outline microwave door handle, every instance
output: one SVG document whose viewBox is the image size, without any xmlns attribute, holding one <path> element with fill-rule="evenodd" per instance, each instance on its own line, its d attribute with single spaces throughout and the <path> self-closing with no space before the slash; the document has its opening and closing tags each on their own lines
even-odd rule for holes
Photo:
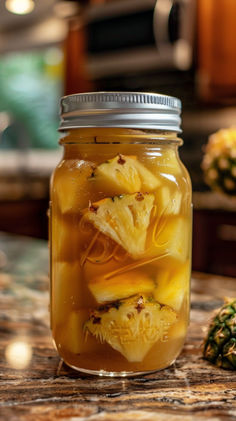
<svg viewBox="0 0 236 421">
<path fill-rule="evenodd" d="M 159 61 L 164 65 L 173 66 L 182 70 L 186 70 L 191 67 L 192 59 L 192 50 L 194 27 L 194 18 L 196 6 L 196 0 L 157 0 L 154 10 L 153 23 L 153 28 L 158 54 Z M 179 39 L 173 42 L 170 41 L 169 26 L 169 22 L 172 10 L 174 5 L 180 5 L 179 14 Z"/>
<path fill-rule="evenodd" d="M 172 67 L 174 64 L 173 50 L 173 46 L 169 40 L 169 26 L 168 28 L 169 21 L 169 17 L 175 0 L 157 0 L 154 10 L 153 21 L 153 30 L 158 54 L 157 57 L 159 64 L 162 66 Z"/>
<path fill-rule="evenodd" d="M 156 41 L 156 44 L 158 49 L 162 48 L 163 43 L 164 44 L 169 44 L 169 32 L 168 25 L 170 13 L 173 6 L 174 0 L 157 0 L 156 3 L 154 10 L 153 23 L 154 36 Z"/>
</svg>

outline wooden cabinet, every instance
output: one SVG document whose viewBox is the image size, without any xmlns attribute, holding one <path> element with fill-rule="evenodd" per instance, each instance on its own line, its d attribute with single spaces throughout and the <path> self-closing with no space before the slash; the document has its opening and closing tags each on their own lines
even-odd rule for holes
<svg viewBox="0 0 236 421">
<path fill-rule="evenodd" d="M 236 92 L 236 73 L 235 69 L 236 63 L 236 42 L 235 31 L 236 9 L 236 0 L 198 0 L 198 26 L 197 30 L 198 42 L 198 80 L 199 92 L 202 99 L 215 103 L 231 104 L 235 104 Z"/>
<path fill-rule="evenodd" d="M 194 210 L 193 225 L 193 269 L 195 270 L 231 276 L 236 276 L 236 212 L 232 211 L 199 209 L 200 210 Z"/>
<path fill-rule="evenodd" d="M 46 199 L 27 199 L 3 201 L 0 202 L 0 231 L 1 231 L 34 237 L 46 239 L 48 236 L 48 219 L 47 214 L 49 199 L 45 198 Z"/>
</svg>

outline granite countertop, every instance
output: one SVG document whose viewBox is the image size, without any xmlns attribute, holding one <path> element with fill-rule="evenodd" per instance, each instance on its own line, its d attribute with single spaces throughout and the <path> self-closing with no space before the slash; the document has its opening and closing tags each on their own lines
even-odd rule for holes
<svg viewBox="0 0 236 421">
<path fill-rule="evenodd" d="M 201 346 L 212 311 L 222 304 L 222 297 L 235 295 L 236 279 L 194 273 L 192 279 L 192 298 L 191 321 L 187 339 L 183 351 L 173 366 L 160 372 L 140 377 L 128 378 L 96 378 L 76 372 L 62 364 L 53 346 L 49 328 L 48 301 L 48 256 L 47 243 L 43 241 L 7 235 L 2 233 L 0 237 L 0 410 L 0 420 L 50 421 L 54 420 L 73 421 L 109 421 L 122 420 L 163 421 L 236 420 L 236 373 L 216 368 L 202 359 Z"/>
</svg>

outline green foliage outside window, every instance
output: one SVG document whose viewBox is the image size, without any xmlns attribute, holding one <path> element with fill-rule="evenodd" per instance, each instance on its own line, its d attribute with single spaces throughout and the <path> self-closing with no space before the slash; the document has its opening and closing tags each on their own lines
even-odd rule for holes
<svg viewBox="0 0 236 421">
<path fill-rule="evenodd" d="M 59 123 L 59 99 L 62 94 L 63 66 L 63 59 L 61 49 L 53 47 L 49 49 L 30 52 L 13 53 L 0 57 L 0 148 L 9 149 L 48 148 L 52 149 L 57 147 L 58 135 L 57 130 Z M 5 116 L 4 121 L 1 121 L 1 116 Z"/>
</svg>

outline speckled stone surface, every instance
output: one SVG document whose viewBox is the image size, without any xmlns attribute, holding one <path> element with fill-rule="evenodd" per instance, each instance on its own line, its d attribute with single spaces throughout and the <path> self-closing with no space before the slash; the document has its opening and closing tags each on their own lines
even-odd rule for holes
<svg viewBox="0 0 236 421">
<path fill-rule="evenodd" d="M 201 346 L 212 311 L 220 306 L 224 296 L 233 297 L 236 293 L 236 279 L 225 278 L 194 273 L 192 281 L 192 301 L 191 320 L 187 340 L 182 353 L 172 367 L 156 373 L 140 377 L 126 379 L 118 378 L 95 378 L 76 372 L 62 364 L 53 346 L 49 326 L 48 306 L 49 302 L 48 287 L 48 252 L 46 242 L 0 234 L 0 420 L 49 421 L 54 420 L 77 421 L 125 421 L 136 420 L 167 421 L 236 420 L 236 372 L 227 371 L 216 368 L 202 359 Z M 19 357 L 19 350 L 23 345 L 25 360 Z"/>
</svg>

